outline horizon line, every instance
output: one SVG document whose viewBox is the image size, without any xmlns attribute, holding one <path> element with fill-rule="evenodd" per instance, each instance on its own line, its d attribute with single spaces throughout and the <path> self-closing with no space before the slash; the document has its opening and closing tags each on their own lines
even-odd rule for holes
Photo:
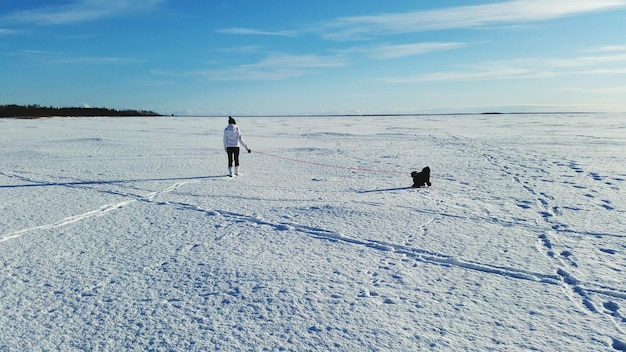
<svg viewBox="0 0 626 352">
<path fill-rule="evenodd" d="M 243 117 L 247 118 L 254 117 L 371 117 L 394 116 L 398 117 L 407 116 L 436 116 L 459 115 L 528 115 L 553 114 L 594 114 L 605 113 L 600 111 L 583 111 L 533 112 L 526 112 L 521 111 L 517 112 L 464 112 L 442 113 L 375 113 L 359 114 L 355 113 L 337 114 L 325 114 L 321 113 L 309 114 L 212 114 L 202 115 L 192 114 L 188 115 L 182 114 L 170 114 L 160 115 L 163 117 L 234 117 Z"/>
</svg>

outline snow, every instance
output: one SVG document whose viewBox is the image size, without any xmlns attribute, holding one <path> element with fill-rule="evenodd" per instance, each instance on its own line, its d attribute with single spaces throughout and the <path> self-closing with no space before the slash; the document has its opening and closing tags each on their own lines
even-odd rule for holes
<svg viewBox="0 0 626 352">
<path fill-rule="evenodd" d="M 535 114 L 531 115 L 478 115 L 355 117 L 240 117 L 237 122 L 254 153 L 241 155 L 241 177 L 226 178 L 226 157 L 221 144 L 225 118 L 54 118 L 34 120 L 0 119 L 0 351 L 50 350 L 81 351 L 153 350 L 348 351 L 482 351 L 626 351 L 626 132 L 625 114 Z M 412 190 L 409 173 L 429 165 L 433 187 Z"/>
</svg>

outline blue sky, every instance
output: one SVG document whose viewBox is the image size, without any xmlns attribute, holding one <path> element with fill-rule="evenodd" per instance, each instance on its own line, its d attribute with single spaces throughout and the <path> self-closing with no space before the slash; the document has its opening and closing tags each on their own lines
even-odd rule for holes
<svg viewBox="0 0 626 352">
<path fill-rule="evenodd" d="M 0 7 L 0 104 L 27 104 L 147 109 L 163 113 L 207 115 L 342 113 L 418 113 L 507 111 L 626 111 L 626 0 L 521 0 L 515 1 L 317 0 L 313 1 L 257 0 L 78 0 L 66 1 L 2 0 Z"/>
</svg>

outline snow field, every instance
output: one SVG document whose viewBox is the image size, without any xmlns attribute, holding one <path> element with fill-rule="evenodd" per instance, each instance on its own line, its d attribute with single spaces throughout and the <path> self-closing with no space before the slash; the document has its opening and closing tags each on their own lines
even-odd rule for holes
<svg viewBox="0 0 626 352">
<path fill-rule="evenodd" d="M 245 139 L 255 153 L 242 153 L 241 176 L 228 180 L 221 136 L 226 120 L 210 118 L 169 118 L 0 120 L 0 247 L 3 276 L 0 280 L 0 350 L 419 350 L 588 350 L 625 351 L 626 336 L 626 274 L 624 164 L 626 144 L 624 115 L 522 115 L 313 118 L 238 118 Z M 410 190 L 410 172 L 430 165 L 433 188 Z"/>
</svg>

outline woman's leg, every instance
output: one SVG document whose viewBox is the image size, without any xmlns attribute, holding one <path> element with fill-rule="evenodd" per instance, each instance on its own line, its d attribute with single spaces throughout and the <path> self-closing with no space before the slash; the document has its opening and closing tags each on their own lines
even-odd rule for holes
<svg viewBox="0 0 626 352">
<path fill-rule="evenodd" d="M 235 152 L 234 153 L 234 148 L 230 147 L 227 148 L 228 162 L 228 166 L 230 169 L 233 165 L 233 160 Z"/>
<path fill-rule="evenodd" d="M 235 167 L 238 167 L 239 165 L 239 158 L 240 148 L 238 147 L 234 147 L 233 149 L 234 155 L 234 159 Z"/>
</svg>

